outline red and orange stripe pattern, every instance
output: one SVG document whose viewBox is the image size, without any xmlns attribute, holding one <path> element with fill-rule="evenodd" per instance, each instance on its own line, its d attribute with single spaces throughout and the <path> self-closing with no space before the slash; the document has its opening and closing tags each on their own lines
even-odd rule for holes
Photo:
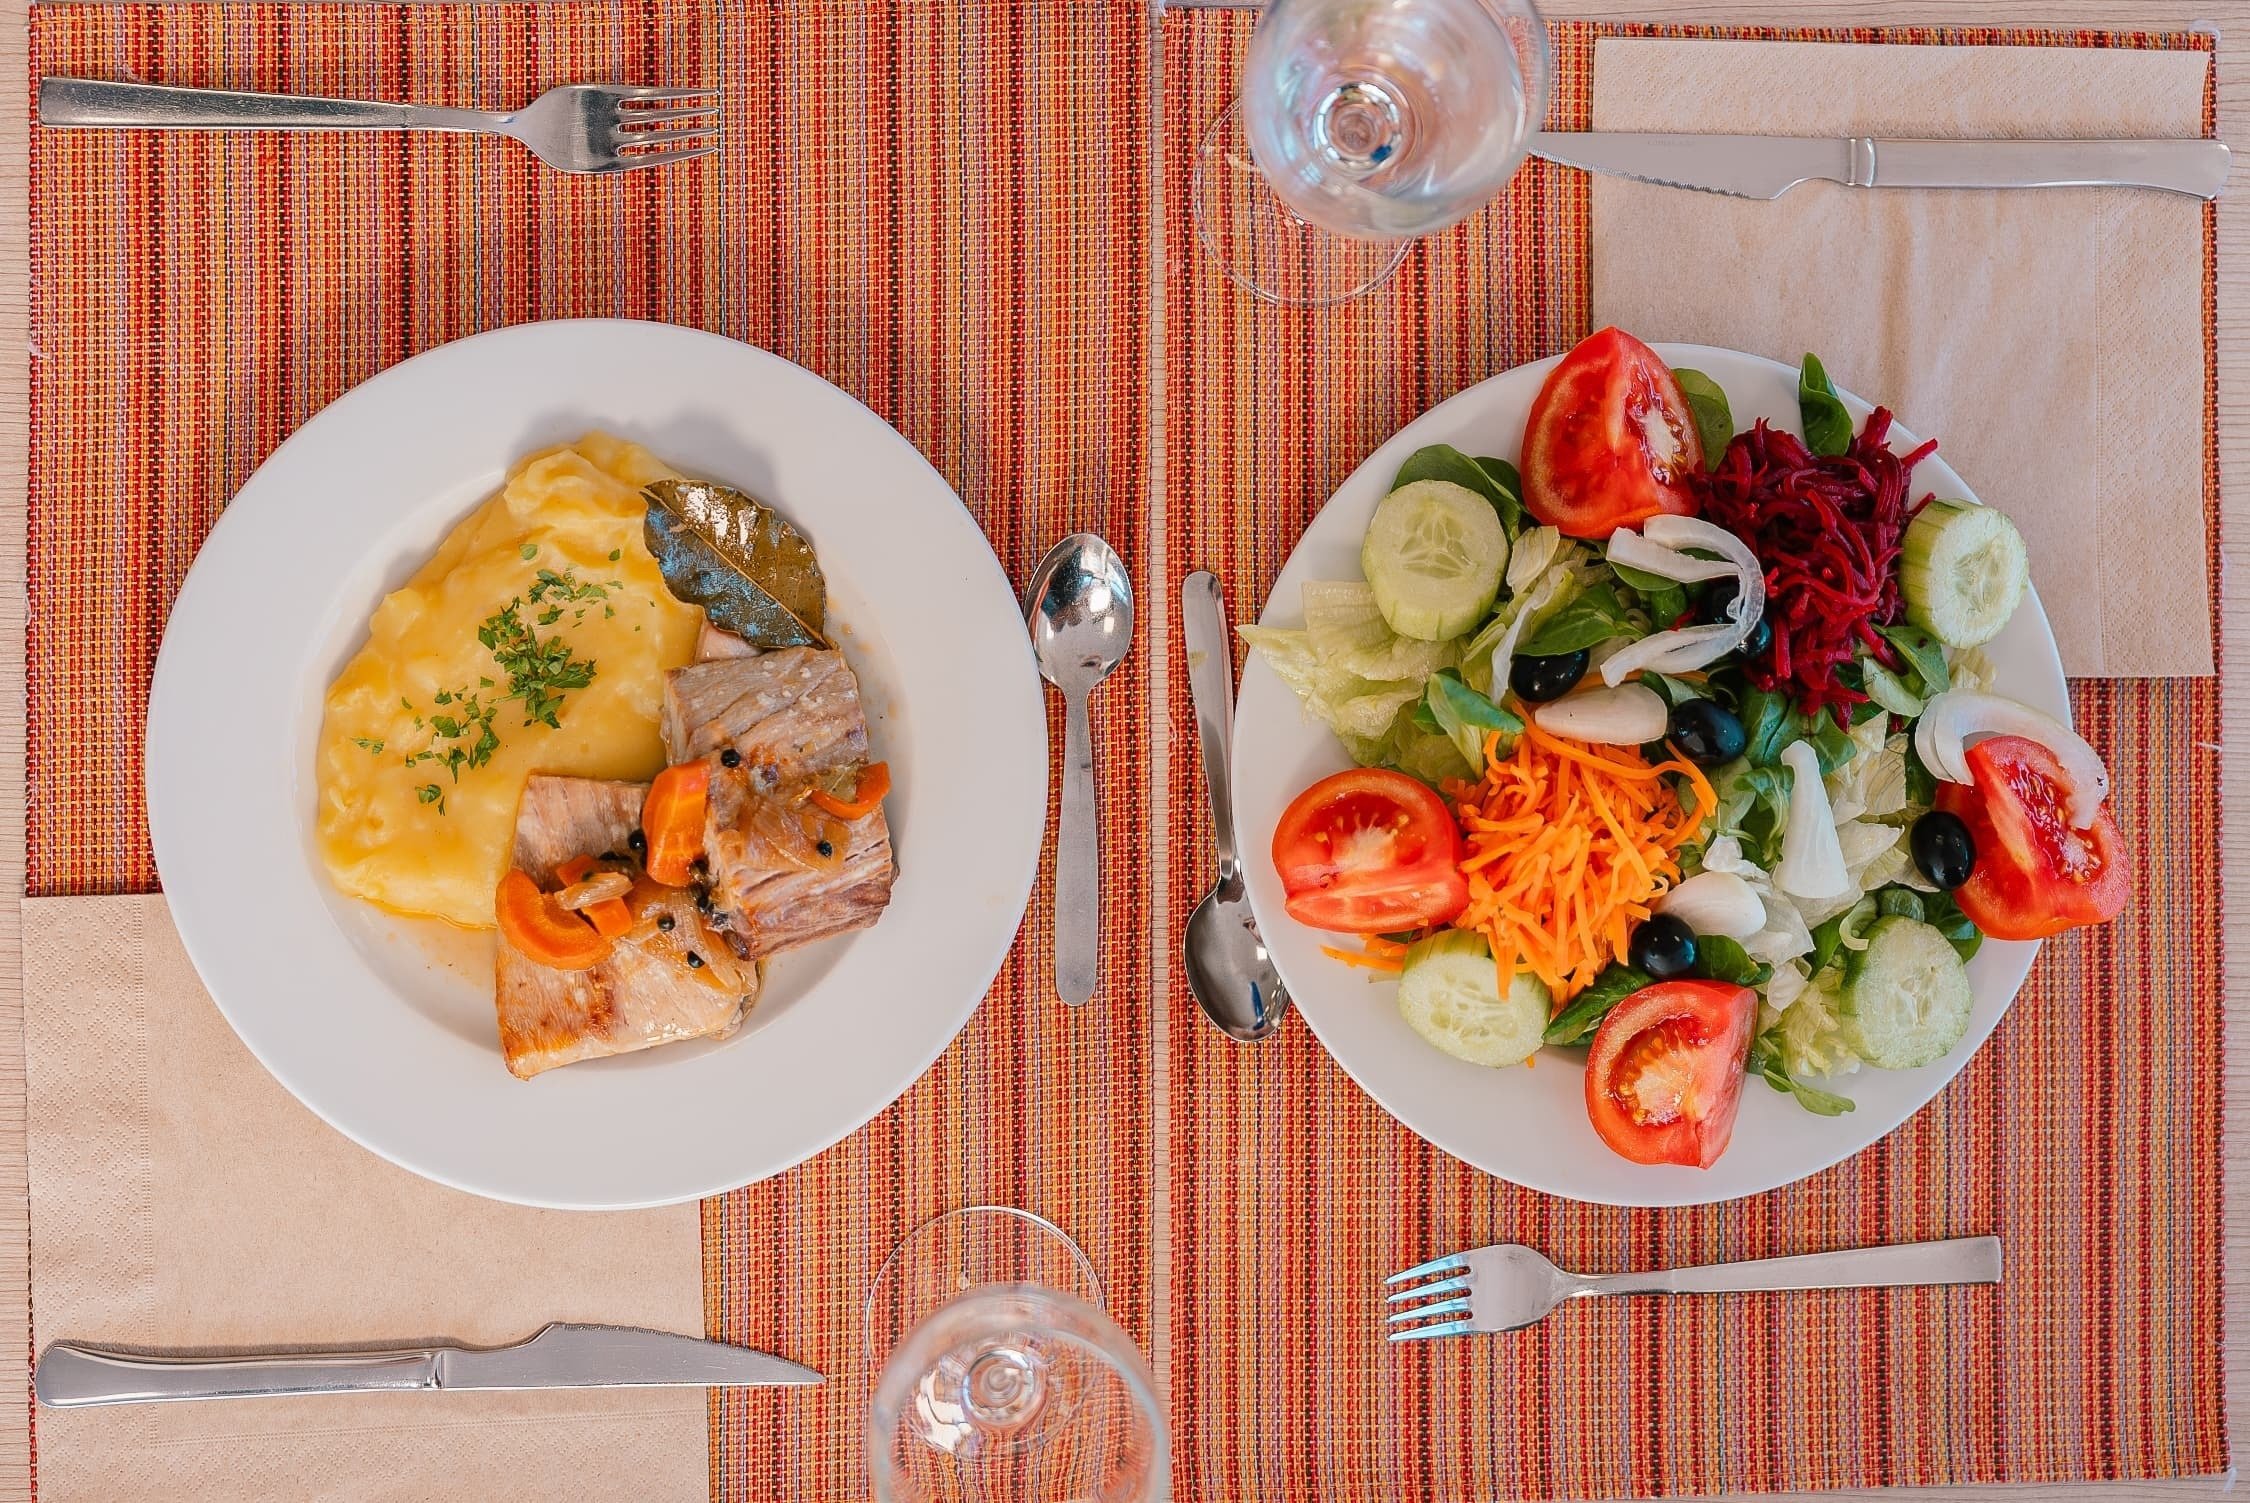
<svg viewBox="0 0 2250 1503">
<path fill-rule="evenodd" d="M 1182 988 L 1169 1001 L 1172 1397 L 1181 1497 L 1331 1500 L 1687 1495 L 1753 1490 L 2193 1475 L 2226 1467 L 2221 1371 L 2221 1016 L 2217 679 L 2075 683 L 2079 725 L 2118 769 L 2119 809 L 2140 860 L 2136 905 L 2112 928 L 2052 942 L 2004 1025 L 1948 1091 L 1882 1145 L 1799 1186 L 1741 1202 L 1692 1210 L 1630 1211 L 1556 1201 L 1472 1171 L 1405 1132 L 1345 1077 L 1301 1024 L 1252 1051 L 1217 1039 Z M 1217 570 L 1251 615 L 1308 519 L 1360 458 L 1423 409 L 1493 372 L 1564 349 L 1588 329 L 1586 179 L 1534 161 L 1492 208 L 1414 251 L 1392 284 L 1368 298 L 1312 313 L 1259 306 L 1231 290 L 1193 238 L 1184 143 L 1233 93 L 1250 16 L 1181 11 L 1163 27 L 1167 205 L 1166 463 L 1168 571 Z M 2006 1239 L 2008 1280 L 1995 1292 L 1826 1293 L 1775 1301 L 1630 1302 L 1572 1311 L 1511 1337 L 1390 1350 L 1379 1341 L 1381 1275 L 1458 1247 L 1520 1239 L 1588 1270 L 1644 1267 L 1987 1231 Z M 1597 35 L 1744 35 L 1841 41 L 2211 48 L 2210 37 L 1992 31 L 1665 32 L 1558 25 L 1555 128 L 1586 129 Z M 1182 665 L 1171 670 L 1172 923 L 1179 924 L 1210 869 Z M 2205 507 L 2217 558 L 2215 462 Z"/>
</svg>

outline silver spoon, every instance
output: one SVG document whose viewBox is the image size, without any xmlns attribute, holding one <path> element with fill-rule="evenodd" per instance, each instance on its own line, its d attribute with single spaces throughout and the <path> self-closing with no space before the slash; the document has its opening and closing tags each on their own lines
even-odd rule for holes
<svg viewBox="0 0 2250 1503">
<path fill-rule="evenodd" d="M 1067 712 L 1054 889 L 1054 983 L 1059 998 L 1073 1006 L 1085 1004 L 1095 991 L 1099 967 L 1099 841 L 1088 708 L 1089 694 L 1129 652 L 1133 633 L 1133 597 L 1128 575 L 1112 548 L 1098 536 L 1082 533 L 1063 538 L 1041 561 L 1027 589 L 1026 609 L 1034 653 L 1043 677 L 1063 693 Z"/>
<path fill-rule="evenodd" d="M 1183 939 L 1183 959 L 1190 987 L 1210 1021 L 1233 1040 L 1252 1043 L 1278 1028 L 1290 1000 L 1258 931 L 1245 890 L 1235 840 L 1229 765 L 1233 700 L 1232 649 L 1219 582 L 1210 572 L 1188 575 L 1182 586 L 1183 631 L 1218 865 L 1217 883 L 1190 916 Z"/>
</svg>

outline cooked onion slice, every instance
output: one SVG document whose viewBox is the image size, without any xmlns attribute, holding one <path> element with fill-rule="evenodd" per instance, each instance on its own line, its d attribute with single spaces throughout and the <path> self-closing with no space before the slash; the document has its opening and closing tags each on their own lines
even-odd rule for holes
<svg viewBox="0 0 2250 1503">
<path fill-rule="evenodd" d="M 1785 747 L 1780 759 L 1793 772 L 1781 862 L 1775 872 L 1776 885 L 1791 896 L 1808 900 L 1826 900 L 1844 896 L 1851 888 L 1833 811 L 1822 780 L 1817 753 L 1810 742 L 1800 740 Z"/>
<path fill-rule="evenodd" d="M 625 897 L 632 889 L 632 879 L 621 871 L 599 871 L 577 883 L 564 888 L 556 896 L 558 904 L 566 910 L 579 911 L 599 902 Z"/>
<path fill-rule="evenodd" d="M 1699 518 L 1663 514 L 1646 519 L 1639 534 L 1623 528 L 1611 535 L 1607 553 L 1611 562 L 1686 584 L 1732 575 L 1738 584 L 1725 622 L 1660 631 L 1629 645 L 1602 664 L 1602 679 L 1613 687 L 1640 670 L 1676 673 L 1704 668 L 1739 647 L 1755 629 L 1765 608 L 1764 574 L 1752 549 L 1732 532 Z M 1697 558 L 1680 550 L 1693 547 L 1720 554 L 1718 559 Z"/>
<path fill-rule="evenodd" d="M 1638 683 L 1579 692 L 1537 706 L 1532 715 L 1539 728 L 1559 737 L 1590 743 L 1638 746 L 1663 738 L 1670 720 L 1665 702 L 1654 690 Z"/>
<path fill-rule="evenodd" d="M 2019 736 L 2038 742 L 2056 756 L 2070 782 L 2069 815 L 2075 828 L 2089 827 L 2109 793 L 2110 781 L 2106 766 L 2087 742 L 2068 726 L 2037 709 L 2002 696 L 1964 691 L 1948 691 L 1931 698 L 1915 728 L 1915 749 L 1925 766 L 1936 776 L 1959 784 L 1974 785 L 1964 752 L 1974 740 L 1992 736 Z"/>
</svg>

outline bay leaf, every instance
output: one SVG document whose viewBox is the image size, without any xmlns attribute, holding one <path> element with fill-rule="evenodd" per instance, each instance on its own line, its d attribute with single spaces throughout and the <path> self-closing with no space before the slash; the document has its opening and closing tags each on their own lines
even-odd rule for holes
<svg viewBox="0 0 2250 1503">
<path fill-rule="evenodd" d="M 645 541 L 674 597 L 703 607 L 712 624 L 762 649 L 825 645 L 825 577 L 813 549 L 777 512 L 740 490 L 707 482 L 665 479 L 646 485 Z"/>
</svg>

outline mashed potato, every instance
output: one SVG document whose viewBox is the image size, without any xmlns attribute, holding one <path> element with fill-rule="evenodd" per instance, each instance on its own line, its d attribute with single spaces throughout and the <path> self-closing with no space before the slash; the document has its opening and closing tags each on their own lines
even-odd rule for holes
<svg viewBox="0 0 2250 1503">
<path fill-rule="evenodd" d="M 375 608 L 367 643 L 329 687 L 318 754 L 317 840 L 323 860 L 340 890 L 395 910 L 432 915 L 472 928 L 494 924 L 493 891 L 508 867 L 519 795 L 531 772 L 643 780 L 664 766 L 659 729 L 663 672 L 691 660 L 702 612 L 672 597 L 643 541 L 643 484 L 675 473 L 645 449 L 598 433 L 526 460 L 493 498 L 457 526 L 422 570 Z"/>
</svg>

